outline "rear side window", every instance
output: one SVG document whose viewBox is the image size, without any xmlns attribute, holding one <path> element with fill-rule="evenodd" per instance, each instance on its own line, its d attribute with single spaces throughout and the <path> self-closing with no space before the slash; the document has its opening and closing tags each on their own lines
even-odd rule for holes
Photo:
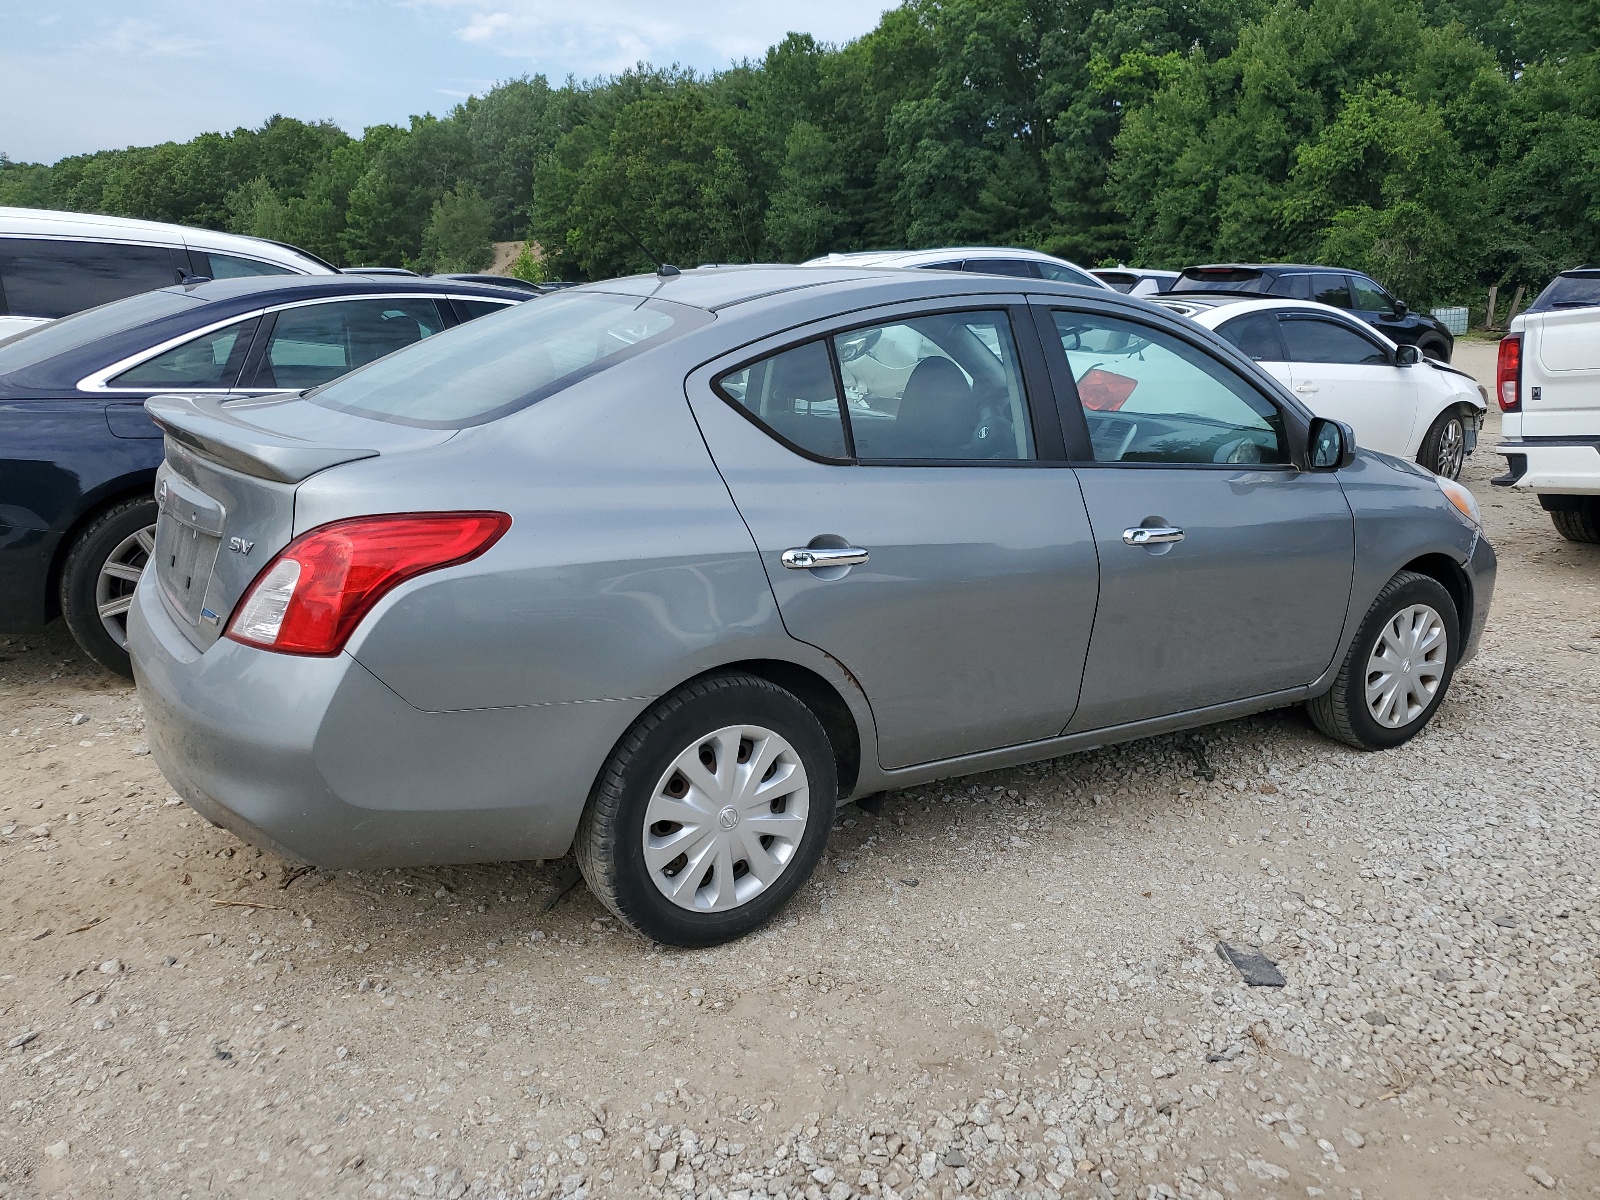
<svg viewBox="0 0 1600 1200">
<path fill-rule="evenodd" d="M 1126 273 L 1101 271 L 1096 273 L 1099 279 L 1106 283 L 1119 292 L 1126 294 L 1130 292 L 1139 281 L 1139 277 Z"/>
<path fill-rule="evenodd" d="M 1312 277 L 1312 299 L 1317 302 L 1336 307 L 1347 309 L 1351 307 L 1351 300 L 1346 275 L 1318 274 Z"/>
<path fill-rule="evenodd" d="M 575 289 L 516 307 L 501 320 L 469 322 L 318 390 L 308 398 L 327 407 L 394 422 L 430 428 L 458 428 L 490 421 L 540 400 L 714 319 L 708 311 L 668 301 Z"/>
<path fill-rule="evenodd" d="M 827 347 L 822 341 L 809 342 L 717 378 L 716 386 L 723 396 L 793 447 L 820 458 L 839 460 L 849 459 L 842 412 Z"/>
<path fill-rule="evenodd" d="M 962 270 L 971 273 L 1030 278 L 1038 277 L 1032 262 L 1028 260 L 1016 259 L 992 258 L 994 259 L 969 259 L 964 261 Z"/>
<path fill-rule="evenodd" d="M 245 386 L 302 390 L 316 387 L 439 332 L 444 324 L 435 301 L 427 298 L 388 298 L 307 305 L 279 311 L 253 379 Z"/>
<path fill-rule="evenodd" d="M 109 380 L 112 387 L 165 390 L 174 389 L 229 389 L 237 379 L 259 319 L 253 317 L 203 335 L 165 352 Z"/>
<path fill-rule="evenodd" d="M 1085 272 L 1061 264 L 1038 261 L 1033 264 L 1044 279 L 1099 288 L 1099 284 L 1094 277 Z M 1137 277 L 1129 276 L 1127 286 L 1117 288 L 1121 291 L 1129 291 L 1137 282 Z M 1107 278 L 1106 282 L 1113 282 Z"/>
<path fill-rule="evenodd" d="M 1288 359 L 1279 332 L 1279 319 L 1271 312 L 1251 314 L 1230 320 L 1217 329 L 1218 334 L 1238 348 L 1244 354 L 1256 361 L 1282 362 Z"/>
<path fill-rule="evenodd" d="M 1380 347 L 1346 326 L 1331 320 L 1297 318 L 1281 321 L 1282 333 L 1291 362 L 1360 365 L 1379 365 L 1388 363 L 1388 357 Z"/>
<path fill-rule="evenodd" d="M 503 311 L 513 305 L 497 302 L 474 299 L 458 299 L 454 302 L 464 313 L 465 319 L 472 320 Z"/>
<path fill-rule="evenodd" d="M 281 265 L 214 252 L 204 252 L 203 256 L 209 263 L 208 275 L 214 279 L 289 275 L 298 273 Z"/>
<path fill-rule="evenodd" d="M 0 376 L 33 367 L 58 355 L 77 350 L 95 341 L 128 331 L 146 323 L 204 306 L 204 302 L 176 288 L 146 293 L 33 328 L 0 342 Z"/>
<path fill-rule="evenodd" d="M 58 318 L 140 293 L 170 286 L 178 282 L 178 266 L 188 267 L 186 255 L 181 265 L 169 247 L 46 239 L 18 239 L 0 238 L 0 289 L 4 295 L 9 315 Z"/>
<path fill-rule="evenodd" d="M 1272 295 L 1297 299 L 1308 300 L 1312 299 L 1311 276 L 1307 274 L 1292 274 L 1279 277 L 1268 290 Z"/>
</svg>

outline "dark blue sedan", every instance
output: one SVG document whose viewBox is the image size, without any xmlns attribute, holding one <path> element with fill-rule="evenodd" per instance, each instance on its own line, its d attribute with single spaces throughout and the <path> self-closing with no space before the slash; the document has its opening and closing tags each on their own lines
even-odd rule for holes
<svg viewBox="0 0 1600 1200">
<path fill-rule="evenodd" d="M 224 279 L 146 293 L 86 311 L 0 343 L 0 632 L 27 632 L 61 614 L 84 650 L 103 666 L 127 676 L 126 616 L 135 584 L 151 552 L 157 513 L 151 490 L 163 455 L 162 436 L 142 406 L 152 394 L 176 391 L 238 396 L 305 391 L 447 328 L 530 299 L 526 292 L 456 281 L 347 276 Z"/>
</svg>

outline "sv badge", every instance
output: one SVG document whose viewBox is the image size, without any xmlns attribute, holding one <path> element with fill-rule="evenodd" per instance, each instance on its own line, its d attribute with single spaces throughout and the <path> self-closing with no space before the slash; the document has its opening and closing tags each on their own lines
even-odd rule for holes
<svg viewBox="0 0 1600 1200">
<path fill-rule="evenodd" d="M 230 551 L 246 555 L 250 553 L 256 542 L 235 536 L 229 539 L 229 547 Z"/>
</svg>

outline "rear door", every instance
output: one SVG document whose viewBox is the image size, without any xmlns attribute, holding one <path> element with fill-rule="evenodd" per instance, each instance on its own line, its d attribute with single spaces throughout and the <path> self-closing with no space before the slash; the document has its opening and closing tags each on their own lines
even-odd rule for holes
<svg viewBox="0 0 1600 1200">
<path fill-rule="evenodd" d="M 1352 514 L 1336 476 L 1297 470 L 1289 440 L 1305 436 L 1299 419 L 1203 348 L 1164 330 L 1124 317 L 1045 304 L 1057 339 L 1050 347 L 1061 389 L 1067 449 L 1074 458 L 1099 553 L 1101 589 L 1080 700 L 1071 731 L 1098 729 L 1271 694 L 1307 685 L 1327 670 L 1338 644 L 1350 595 L 1354 550 Z"/>
<path fill-rule="evenodd" d="M 1288 387 L 1294 386 L 1287 351 L 1280 331 L 1278 315 L 1273 311 L 1257 311 L 1228 320 L 1216 326 L 1216 332 Z"/>
<path fill-rule="evenodd" d="M 1411 457 L 1422 432 L 1415 429 L 1420 396 L 1417 369 L 1395 366 L 1388 348 L 1354 324 L 1304 311 L 1281 313 L 1281 330 L 1290 360 L 1289 369 L 1292 389 L 1315 414 L 1349 423 L 1355 431 L 1360 446 L 1403 457 Z"/>
<path fill-rule="evenodd" d="M 1059 460 L 1059 427 L 1049 406 L 1036 424 L 1034 400 L 1049 390 L 1027 308 L 1014 298 L 993 297 L 950 311 L 927 305 L 895 307 L 845 328 L 837 321 L 769 341 L 695 373 L 688 382 L 689 400 L 712 454 L 757 545 L 789 634 L 834 656 L 859 681 L 873 708 L 882 766 L 893 768 L 1055 736 L 1073 716 L 1095 606 L 1097 569 L 1093 540 L 1074 473 Z"/>
</svg>

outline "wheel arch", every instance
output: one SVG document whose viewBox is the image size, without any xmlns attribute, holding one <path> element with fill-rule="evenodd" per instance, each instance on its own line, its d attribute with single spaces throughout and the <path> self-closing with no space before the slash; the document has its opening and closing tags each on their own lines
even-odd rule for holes
<svg viewBox="0 0 1600 1200">
<path fill-rule="evenodd" d="M 1418 557 L 1404 564 L 1399 570 L 1411 571 L 1433 579 L 1449 593 L 1457 609 L 1458 627 L 1464 637 L 1466 631 L 1472 628 L 1473 608 L 1473 593 L 1471 580 L 1464 569 L 1453 559 L 1442 553 L 1430 553 Z"/>
<path fill-rule="evenodd" d="M 838 793 L 841 800 L 851 796 L 861 775 L 862 753 L 862 737 L 855 713 L 834 684 L 811 668 L 790 661 L 775 659 L 748 659 L 728 663 L 704 674 L 742 671 L 766 680 L 793 693 L 816 715 L 835 750 L 838 769 Z"/>
<path fill-rule="evenodd" d="M 132 499 L 153 498 L 156 469 L 151 469 L 111 481 L 85 495 L 83 504 L 71 523 L 64 531 L 54 550 L 47 574 L 45 601 L 45 619 L 50 620 L 60 615 L 60 585 L 65 563 L 84 530 L 110 508 Z"/>
</svg>

